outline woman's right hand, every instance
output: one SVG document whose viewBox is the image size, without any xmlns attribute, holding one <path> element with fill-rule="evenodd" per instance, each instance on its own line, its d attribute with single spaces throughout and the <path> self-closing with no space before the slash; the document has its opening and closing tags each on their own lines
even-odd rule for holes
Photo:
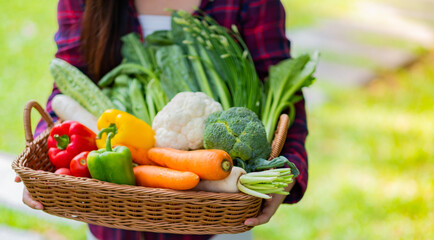
<svg viewBox="0 0 434 240">
<path fill-rule="evenodd" d="M 43 209 L 43 205 L 39 202 L 33 199 L 27 189 L 24 187 L 23 193 L 23 197 L 22 199 L 24 203 L 25 204 L 32 208 L 37 210 L 41 210 Z M 21 178 L 18 176 L 15 177 L 15 182 L 21 182 Z"/>
</svg>

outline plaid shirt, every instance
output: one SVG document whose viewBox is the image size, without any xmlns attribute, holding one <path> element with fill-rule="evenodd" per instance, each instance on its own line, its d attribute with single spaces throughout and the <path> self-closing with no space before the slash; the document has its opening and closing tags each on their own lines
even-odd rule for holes
<svg viewBox="0 0 434 240">
<path fill-rule="evenodd" d="M 263 79 L 267 74 L 269 66 L 277 63 L 282 60 L 290 57 L 290 43 L 285 35 L 285 12 L 279 0 L 202 0 L 200 8 L 222 25 L 228 28 L 233 24 L 237 26 L 253 58 L 259 76 Z M 82 0 L 60 0 L 57 13 L 59 29 L 55 36 L 58 50 L 55 56 L 64 60 L 86 72 L 86 65 L 80 51 L 81 17 L 83 13 L 84 5 Z M 296 113 L 295 120 L 289 130 L 282 154 L 295 164 L 300 171 L 300 175 L 296 178 L 296 183 L 289 196 L 285 199 L 284 203 L 297 203 L 302 197 L 306 189 L 308 176 L 307 171 L 307 157 L 305 147 L 305 140 L 308 133 L 307 128 L 304 100 L 295 104 Z M 211 235 L 185 235 L 150 233 L 144 233 L 108 228 L 99 226 L 89 225 L 91 232 L 99 239 L 142 239 L 140 238 L 165 240 L 178 239 L 189 239 L 193 240 L 210 239 Z M 129 27 L 128 32 L 142 33 L 135 9 L 133 0 L 129 0 Z M 51 99 L 60 92 L 54 84 L 53 91 L 48 100 L 46 108 L 55 121 L 57 118 L 51 109 Z M 36 135 L 46 128 L 45 122 L 41 121 L 36 129 Z"/>
</svg>

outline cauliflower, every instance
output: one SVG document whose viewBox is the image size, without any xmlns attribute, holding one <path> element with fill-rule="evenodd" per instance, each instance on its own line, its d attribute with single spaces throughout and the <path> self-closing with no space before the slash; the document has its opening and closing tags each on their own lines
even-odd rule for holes
<svg viewBox="0 0 434 240">
<path fill-rule="evenodd" d="M 271 150 L 271 146 L 268 142 L 265 127 L 254 112 L 244 107 L 234 107 L 225 111 L 214 113 L 209 116 L 206 123 L 204 135 L 204 147 L 207 149 L 220 149 L 229 153 L 231 157 L 235 160 L 238 158 L 244 161 L 248 161 L 256 158 L 266 159 L 270 156 Z"/>
<path fill-rule="evenodd" d="M 203 148 L 203 135 L 206 120 L 210 114 L 222 110 L 221 104 L 215 101 L 204 93 L 200 92 L 181 92 L 176 95 L 155 117 L 152 124 L 152 127 L 155 133 L 156 145 L 158 147 L 168 147 L 183 150 L 193 150 Z"/>
</svg>

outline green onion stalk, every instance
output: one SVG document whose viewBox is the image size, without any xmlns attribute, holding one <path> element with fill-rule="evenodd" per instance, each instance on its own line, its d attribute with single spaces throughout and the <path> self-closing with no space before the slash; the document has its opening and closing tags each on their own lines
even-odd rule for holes
<svg viewBox="0 0 434 240">
<path fill-rule="evenodd" d="M 221 71 L 227 74 L 231 91 L 232 89 L 234 106 L 240 106 L 249 108 L 259 116 L 260 114 L 260 108 L 259 104 L 262 96 L 262 85 L 257 74 L 253 61 L 247 47 L 244 42 L 239 33 L 237 28 L 234 24 L 231 31 L 224 27 L 219 25 L 216 21 L 209 16 L 205 15 L 202 19 L 210 25 L 211 34 L 214 46 L 220 47 L 220 52 L 226 52 L 226 54 L 218 55 L 224 60 L 222 69 L 227 71 Z"/>
<path fill-rule="evenodd" d="M 260 101 L 262 97 L 262 88 L 261 83 L 256 73 L 252 59 L 244 43 L 235 27 L 235 31 L 231 31 L 221 26 L 211 18 L 207 16 L 194 16 L 179 10 L 173 18 L 174 22 L 182 25 L 185 35 L 192 37 L 187 39 L 189 44 L 196 46 L 194 49 L 190 46 L 186 48 L 191 60 L 200 60 L 204 68 L 206 76 L 201 76 L 205 81 L 209 81 L 210 85 L 215 89 L 214 99 L 222 103 L 223 109 L 227 109 L 234 106 L 241 106 L 249 108 L 259 115 L 260 113 Z M 192 65 L 197 64 L 193 62 Z"/>
<path fill-rule="evenodd" d="M 193 36 L 193 26 L 191 23 L 192 20 L 186 16 L 192 16 L 187 13 L 182 11 L 174 12 L 174 16 L 172 16 L 172 29 L 182 29 L 183 34 L 179 36 L 183 39 L 180 42 L 184 47 L 188 55 L 188 60 L 190 61 L 191 67 L 196 78 L 201 92 L 203 92 L 213 99 L 218 100 L 217 96 L 215 96 L 214 92 L 211 87 L 209 80 L 197 49 L 195 48 L 196 41 Z"/>
</svg>

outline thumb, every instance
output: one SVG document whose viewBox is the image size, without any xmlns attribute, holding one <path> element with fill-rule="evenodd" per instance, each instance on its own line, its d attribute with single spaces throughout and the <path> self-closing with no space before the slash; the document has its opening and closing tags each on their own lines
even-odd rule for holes
<svg viewBox="0 0 434 240">
<path fill-rule="evenodd" d="M 262 214 L 255 218 L 250 218 L 245 220 L 244 224 L 248 226 L 255 226 L 263 224 L 268 223 L 271 218 L 271 217 L 273 214 L 268 212 L 264 212 L 263 210 Z"/>
<path fill-rule="evenodd" d="M 14 180 L 14 181 L 18 183 L 21 182 L 21 178 L 18 176 L 16 176 Z"/>
</svg>

